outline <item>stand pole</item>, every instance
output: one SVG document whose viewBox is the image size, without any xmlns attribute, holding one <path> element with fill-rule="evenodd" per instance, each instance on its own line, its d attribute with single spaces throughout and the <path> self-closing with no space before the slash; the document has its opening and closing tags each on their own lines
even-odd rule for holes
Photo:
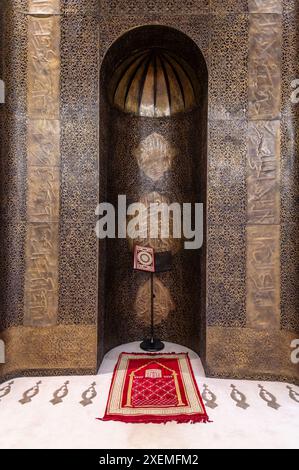
<svg viewBox="0 0 299 470">
<path fill-rule="evenodd" d="M 154 340 L 154 274 L 155 273 L 151 272 L 151 341 L 153 344 Z"/>
<path fill-rule="evenodd" d="M 151 300 L 150 298 L 151 328 L 150 339 L 147 339 L 143 341 L 140 345 L 141 349 L 151 352 L 161 351 L 164 347 L 164 343 L 158 339 L 157 340 L 154 336 L 154 300 L 155 296 L 154 291 L 154 274 L 155 273 L 151 272 L 150 285 L 150 292 Z"/>
</svg>

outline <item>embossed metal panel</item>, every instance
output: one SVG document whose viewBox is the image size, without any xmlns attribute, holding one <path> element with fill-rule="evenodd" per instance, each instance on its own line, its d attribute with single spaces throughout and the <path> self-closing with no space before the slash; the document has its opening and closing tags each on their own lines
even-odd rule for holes
<svg viewBox="0 0 299 470">
<path fill-rule="evenodd" d="M 247 326 L 255 328 L 279 329 L 280 325 L 280 265 L 279 261 L 280 257 L 280 228 L 276 225 L 258 225 L 247 227 Z"/>
<path fill-rule="evenodd" d="M 27 166 L 28 170 L 27 183 L 27 225 L 26 246 L 25 301 L 24 324 L 32 326 L 43 326 L 56 324 L 58 311 L 58 269 L 59 235 L 58 231 L 60 196 L 60 44 L 60 17 L 55 14 L 59 12 L 59 0 L 29 0 L 28 30 L 27 104 Z"/>
</svg>

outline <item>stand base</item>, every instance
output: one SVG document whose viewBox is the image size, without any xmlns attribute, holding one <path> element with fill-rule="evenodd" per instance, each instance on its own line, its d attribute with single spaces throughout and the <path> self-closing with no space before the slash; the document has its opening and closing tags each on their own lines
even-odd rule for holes
<svg viewBox="0 0 299 470">
<path fill-rule="evenodd" d="M 140 344 L 140 348 L 145 351 L 152 352 L 160 351 L 164 349 L 165 346 L 163 342 L 158 339 L 154 338 L 150 338 L 152 339 L 147 339 L 141 342 Z"/>
</svg>

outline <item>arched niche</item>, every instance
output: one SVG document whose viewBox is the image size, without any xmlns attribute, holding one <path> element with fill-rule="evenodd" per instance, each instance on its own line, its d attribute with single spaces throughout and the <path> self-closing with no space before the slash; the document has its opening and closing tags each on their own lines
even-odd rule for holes
<svg viewBox="0 0 299 470">
<path fill-rule="evenodd" d="M 107 201 L 117 206 L 118 194 L 126 195 L 128 203 L 161 201 L 170 202 L 202 202 L 204 206 L 204 235 L 207 177 L 207 106 L 208 72 L 202 53 L 191 39 L 176 29 L 154 25 L 135 28 L 123 35 L 111 46 L 103 60 L 100 77 L 100 180 L 99 184 L 100 201 Z M 108 239 L 100 243 L 99 258 L 99 289 L 98 354 L 99 362 L 105 352 L 120 344 L 143 339 L 149 332 L 149 277 L 147 273 L 134 272 L 132 268 L 132 243 L 126 239 Z M 206 249 L 205 242 L 200 250 L 183 250 L 183 244 L 174 239 L 163 241 L 143 240 L 145 244 L 153 245 L 157 251 L 171 251 L 173 256 L 173 269 L 169 272 L 158 274 L 155 281 L 157 333 L 163 340 L 179 343 L 193 349 L 203 357 L 205 353 Z"/>
</svg>

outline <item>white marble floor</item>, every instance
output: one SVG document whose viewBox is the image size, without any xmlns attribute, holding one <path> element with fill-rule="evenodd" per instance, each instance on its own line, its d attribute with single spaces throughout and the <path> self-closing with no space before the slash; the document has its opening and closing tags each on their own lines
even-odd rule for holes
<svg viewBox="0 0 299 470">
<path fill-rule="evenodd" d="M 293 399 L 289 395 L 290 391 L 285 383 L 210 379 L 206 378 L 199 357 L 193 352 L 183 347 L 168 343 L 164 352 L 175 352 L 188 351 L 201 394 L 206 387 L 216 396 L 207 395 L 207 399 L 218 405 L 213 408 L 206 407 L 212 423 L 206 424 L 177 424 L 172 422 L 165 425 L 151 424 L 129 424 L 114 422 L 102 422 L 96 419 L 104 414 L 113 369 L 120 352 L 129 352 L 140 351 L 138 343 L 132 343 L 114 349 L 107 354 L 97 376 L 87 376 L 24 378 L 14 380 L 9 393 L 0 399 L 0 448 L 85 448 L 104 449 L 121 448 L 126 449 L 143 448 L 162 449 L 191 448 L 195 449 L 216 448 L 299 448 L 299 388 L 292 385 Z M 94 382 L 97 395 L 90 404 L 84 407 L 80 402 L 83 394 Z M 246 397 L 247 408 L 239 407 L 231 396 L 232 385 Z M 28 403 L 20 404 L 24 392 L 35 385 L 40 380 L 38 393 Z M 67 381 L 67 394 L 60 403 L 52 405 L 53 394 Z M 259 396 L 261 389 L 259 385 L 272 394 L 272 398 L 263 391 L 263 396 L 273 404 L 274 408 Z M 3 383 L 0 387 L 0 398 L 7 390 Z M 240 394 L 234 395 L 240 400 Z"/>
</svg>

